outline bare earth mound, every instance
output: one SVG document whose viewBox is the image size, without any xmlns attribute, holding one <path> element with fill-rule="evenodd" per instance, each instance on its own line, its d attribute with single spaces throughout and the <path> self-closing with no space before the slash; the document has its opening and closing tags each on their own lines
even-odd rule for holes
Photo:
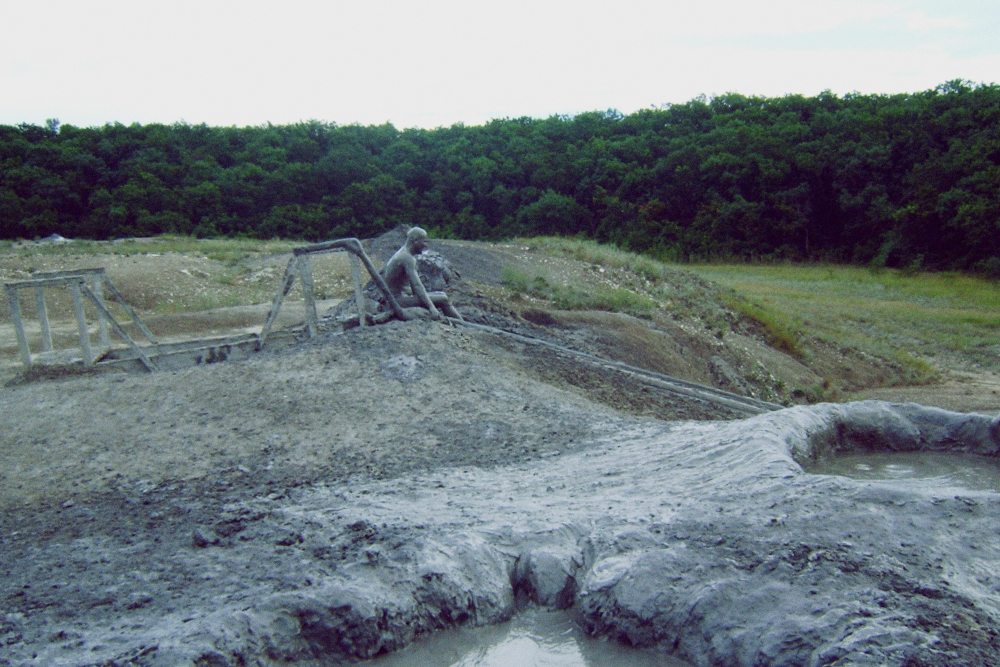
<svg viewBox="0 0 1000 667">
<path fill-rule="evenodd" d="M 1000 495 L 923 484 L 883 485 L 807 473 L 801 466 L 820 456 L 865 449 L 969 451 L 994 458 L 1000 451 L 1000 423 L 991 418 L 875 402 L 792 408 L 745 420 L 695 421 L 734 417 L 703 403 L 660 394 L 613 371 L 487 332 L 432 322 L 409 322 L 322 336 L 290 349 L 236 362 L 147 375 L 81 375 L 0 388 L 0 665 L 219 665 L 340 664 L 401 648 L 418 635 L 455 625 L 497 623 L 517 612 L 519 599 L 572 610 L 587 631 L 633 645 L 659 647 L 697 665 L 983 665 L 1000 659 L 996 532 Z M 754 332 L 737 324 L 722 332 L 673 318 L 646 320 L 608 313 L 557 312 L 526 299 L 511 302 L 495 285 L 497 268 L 518 260 L 520 251 L 499 249 L 472 282 L 453 291 L 465 313 L 595 355 L 774 401 L 821 377 L 799 362 L 765 346 Z M 568 262 L 552 271 L 582 271 Z"/>
</svg>

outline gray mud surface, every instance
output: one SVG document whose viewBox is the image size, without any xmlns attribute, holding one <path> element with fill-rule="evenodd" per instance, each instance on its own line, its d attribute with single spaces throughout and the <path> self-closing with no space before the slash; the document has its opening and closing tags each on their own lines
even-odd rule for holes
<svg viewBox="0 0 1000 667">
<path fill-rule="evenodd" d="M 909 482 L 891 485 L 806 473 L 801 465 L 844 452 L 922 449 L 1000 455 L 1000 423 L 989 417 L 878 402 L 788 408 L 745 420 L 698 422 L 705 407 L 642 397 L 642 389 L 483 332 L 413 321 L 323 338 L 279 354 L 264 353 L 248 361 L 150 375 L 77 377 L 3 388 L 0 476 L 0 665 L 332 665 L 372 658 L 441 628 L 499 623 L 512 617 L 525 602 L 570 610 L 587 634 L 669 652 L 695 665 L 983 665 L 1000 663 L 999 495 Z M 596 402 L 620 392 L 622 411 Z"/>
</svg>

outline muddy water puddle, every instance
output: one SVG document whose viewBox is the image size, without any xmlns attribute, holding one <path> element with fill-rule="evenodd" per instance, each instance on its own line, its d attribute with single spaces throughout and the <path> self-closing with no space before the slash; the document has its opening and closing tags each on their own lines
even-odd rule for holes
<svg viewBox="0 0 1000 667">
<path fill-rule="evenodd" d="M 857 454 L 839 456 L 818 462 L 807 468 L 807 472 L 816 474 L 837 475 L 863 480 L 899 482 L 915 481 L 924 487 L 958 489 L 970 491 L 989 491 L 1000 492 L 1000 459 L 973 454 L 953 452 L 923 452 L 888 452 Z"/>
<path fill-rule="evenodd" d="M 489 627 L 444 631 L 414 643 L 400 651 L 362 664 L 372 667 L 674 667 L 690 667 L 690 664 L 659 651 L 627 648 L 612 641 L 602 641 L 586 637 L 575 625 L 570 613 L 528 609 L 507 623 Z"/>
</svg>

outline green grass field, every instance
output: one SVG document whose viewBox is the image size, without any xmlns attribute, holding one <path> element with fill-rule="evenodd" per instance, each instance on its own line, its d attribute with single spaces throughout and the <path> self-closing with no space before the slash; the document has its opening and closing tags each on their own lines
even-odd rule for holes
<svg viewBox="0 0 1000 667">
<path fill-rule="evenodd" d="M 909 383 L 931 382 L 956 363 L 977 365 L 987 370 L 1000 371 L 1000 282 L 957 272 L 926 273 L 836 265 L 787 265 L 731 264 L 684 265 L 664 264 L 649 258 L 585 240 L 546 237 L 520 240 L 550 254 L 631 271 L 650 282 L 649 295 L 666 298 L 661 281 L 677 283 L 676 273 L 690 273 L 720 286 L 719 292 L 692 286 L 692 296 L 680 307 L 710 322 L 714 306 L 698 300 L 715 300 L 724 308 L 761 325 L 771 345 L 804 360 L 810 356 L 810 341 L 823 341 L 895 361 L 908 368 Z"/>
<path fill-rule="evenodd" d="M 873 271 L 858 267 L 823 265 L 771 265 L 688 265 L 688 270 L 735 291 L 766 312 L 775 313 L 804 336 L 812 336 L 886 357 L 918 363 L 922 360 L 934 365 L 948 364 L 951 352 L 993 370 L 1000 370 L 1000 283 L 968 275 L 950 272 L 913 274 L 892 270 Z"/>
</svg>

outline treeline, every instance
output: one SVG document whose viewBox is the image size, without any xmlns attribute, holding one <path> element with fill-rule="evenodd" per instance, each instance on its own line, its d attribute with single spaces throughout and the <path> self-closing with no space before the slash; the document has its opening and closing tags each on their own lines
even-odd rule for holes
<svg viewBox="0 0 1000 667">
<path fill-rule="evenodd" d="M 441 236 L 491 240 L 519 235 L 581 235 L 669 258 L 815 259 L 896 266 L 1000 270 L 1000 86 L 955 81 L 914 94 L 760 98 L 731 94 L 622 115 L 613 111 L 564 116 L 494 120 L 485 126 L 398 130 L 392 126 L 343 126 L 313 121 L 285 126 L 213 127 L 183 123 L 79 128 L 50 121 L 45 125 L 0 126 L 0 229 L 4 238 L 32 238 L 57 233 L 67 237 L 100 239 L 168 233 L 316 239 L 375 235 L 402 222 L 419 224 Z"/>
</svg>

